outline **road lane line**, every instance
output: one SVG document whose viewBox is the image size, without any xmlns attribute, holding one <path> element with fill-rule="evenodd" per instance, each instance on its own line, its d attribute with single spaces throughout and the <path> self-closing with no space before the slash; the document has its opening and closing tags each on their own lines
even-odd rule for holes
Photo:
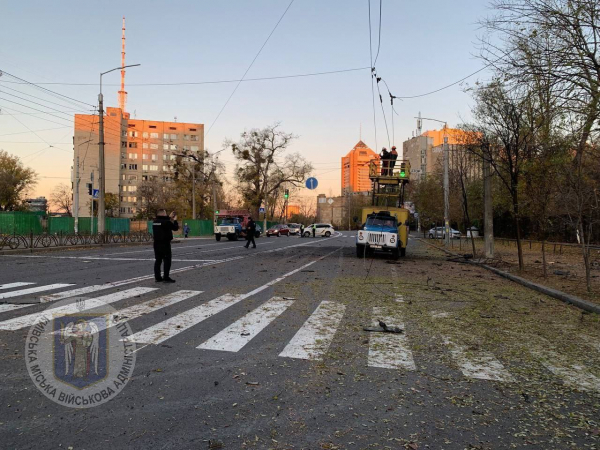
<svg viewBox="0 0 600 450">
<path fill-rule="evenodd" d="M 115 326 L 122 322 L 133 320 L 143 315 L 148 314 L 188 299 L 203 293 L 203 291 L 181 290 L 170 294 L 122 309 L 109 316 L 107 322 L 102 322 L 102 327 L 99 323 L 99 331 Z M 53 333 L 56 334 L 61 333 L 58 331 Z"/>
<path fill-rule="evenodd" d="M 471 378 L 505 382 L 513 382 L 515 381 L 511 374 L 507 371 L 500 361 L 499 361 L 490 353 L 483 351 L 472 351 L 463 346 L 458 345 L 454 343 L 447 338 L 444 338 L 444 343 L 448 348 L 454 360 L 458 365 L 463 374 L 467 377 Z"/>
<path fill-rule="evenodd" d="M 110 294 L 101 297 L 86 299 L 84 305 L 72 303 L 51 308 L 35 313 L 7 320 L 0 322 L 0 330 L 14 331 L 25 327 L 33 325 L 40 316 L 46 314 L 73 314 L 102 306 L 122 300 L 140 295 L 157 290 L 157 288 L 150 288 L 139 287 Z"/>
<path fill-rule="evenodd" d="M 374 367 L 394 369 L 402 369 L 414 371 L 416 368 L 411 350 L 409 348 L 407 337 L 405 333 L 388 333 L 370 332 L 369 340 L 368 366 Z M 379 319 L 389 326 L 394 326 L 404 330 L 404 325 L 397 313 L 392 315 L 387 308 L 374 307 L 373 310 L 373 326 L 378 326 Z"/>
<path fill-rule="evenodd" d="M 532 352 L 533 356 L 548 370 L 561 379 L 566 386 L 579 390 L 596 392 L 600 392 L 600 379 L 588 371 L 586 367 L 576 364 L 570 364 L 563 360 L 561 356 L 553 351 L 544 349 L 543 351 L 538 351 Z"/>
<path fill-rule="evenodd" d="M 135 334 L 125 340 L 129 342 L 152 344 L 159 344 L 194 326 L 212 316 L 232 306 L 249 297 L 257 294 L 288 277 L 293 275 L 340 250 L 337 249 L 325 255 L 275 279 L 245 294 L 234 295 L 230 294 L 225 294 L 206 303 L 179 314 Z"/>
<path fill-rule="evenodd" d="M 279 297 L 274 297 L 265 303 L 244 316 L 220 332 L 197 347 L 198 349 L 215 350 L 234 352 L 238 352 L 291 305 L 294 301 L 286 301 Z"/>
<path fill-rule="evenodd" d="M 279 356 L 284 357 L 313 360 L 321 360 L 329 347 L 345 311 L 345 306 L 340 303 L 329 301 L 323 301 L 311 315 L 284 349 Z"/>
<path fill-rule="evenodd" d="M 30 282 L 16 282 L 12 283 L 4 284 L 0 285 L 0 290 L 9 289 L 23 286 L 35 284 L 36 283 Z"/>
<path fill-rule="evenodd" d="M 21 308 L 33 306 L 35 304 L 0 304 L 0 313 L 8 311 L 12 311 L 17 309 L 21 309 Z"/>
<path fill-rule="evenodd" d="M 0 294 L 0 299 L 3 299 L 16 297 L 29 294 L 36 293 L 49 290 L 57 289 L 75 285 L 71 284 L 57 283 L 59 284 L 53 284 L 24 289 L 15 291 L 8 292 Z"/>
</svg>

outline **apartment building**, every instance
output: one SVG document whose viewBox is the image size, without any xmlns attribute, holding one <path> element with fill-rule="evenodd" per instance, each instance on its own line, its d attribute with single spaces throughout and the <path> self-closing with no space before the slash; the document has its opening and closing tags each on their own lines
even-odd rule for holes
<svg viewBox="0 0 600 450">
<path fill-rule="evenodd" d="M 380 157 L 361 140 L 353 148 L 346 156 L 341 159 L 342 170 L 341 179 L 341 190 L 343 196 L 348 192 L 367 192 L 372 190 L 372 184 L 369 175 L 369 161 Z"/>
</svg>

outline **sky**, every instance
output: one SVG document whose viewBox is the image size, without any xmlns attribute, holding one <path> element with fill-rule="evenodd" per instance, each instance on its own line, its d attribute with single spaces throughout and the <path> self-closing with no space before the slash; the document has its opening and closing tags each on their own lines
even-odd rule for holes
<svg viewBox="0 0 600 450">
<path fill-rule="evenodd" d="M 9 75 L 0 76 L 0 149 L 21 157 L 24 163 L 38 172 L 40 179 L 32 194 L 48 196 L 58 183 L 71 183 L 73 120 L 71 114 L 89 112 L 97 102 L 99 73 L 120 66 L 122 16 L 126 16 L 127 64 L 142 64 L 126 71 L 127 111 L 139 119 L 205 123 L 205 148 L 213 152 L 223 149 L 224 139 L 237 139 L 241 132 L 279 122 L 282 130 L 299 136 L 287 151 L 298 152 L 312 162 L 319 187 L 313 191 L 303 189 L 294 195 L 314 198 L 315 194 L 340 195 L 340 160 L 361 139 L 374 150 L 396 144 L 397 148 L 416 131 L 416 115 L 438 119 L 452 126 L 469 120 L 472 101 L 466 87 L 491 76 L 486 70 L 453 87 L 429 96 L 395 101 L 393 121 L 389 97 L 382 81 L 383 112 L 376 93 L 376 119 L 374 124 L 370 73 L 369 0 L 295 0 L 245 78 L 273 77 L 363 68 L 330 75 L 243 82 L 216 122 L 216 117 L 237 83 L 172 86 L 139 86 L 135 84 L 239 80 L 287 7 L 290 0 L 220 1 L 98 1 L 94 2 L 30 0 L 3 4 L 0 30 L 0 69 L 32 83 L 79 83 L 87 86 L 48 84 L 40 85 L 76 100 L 70 101 L 26 84 L 12 84 Z M 478 21 L 491 13 L 485 0 L 422 0 L 382 0 L 381 40 L 379 45 L 379 1 L 371 0 L 372 58 L 380 47 L 375 67 L 395 96 L 416 96 L 446 86 L 482 68 L 484 64 L 478 57 L 478 39 L 483 35 Z M 105 106 L 117 106 L 119 71 L 103 76 Z M 218 155 L 230 174 L 236 164 L 229 150 Z M 439 123 L 424 121 L 424 130 L 441 128 Z"/>
</svg>

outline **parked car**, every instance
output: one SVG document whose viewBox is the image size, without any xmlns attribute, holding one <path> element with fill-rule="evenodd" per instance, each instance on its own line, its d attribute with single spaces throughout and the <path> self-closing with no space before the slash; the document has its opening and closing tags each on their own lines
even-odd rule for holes
<svg viewBox="0 0 600 450">
<path fill-rule="evenodd" d="M 304 232 L 305 237 L 312 237 L 312 229 L 313 225 L 316 225 L 316 231 L 315 236 L 318 237 L 320 236 L 325 237 L 329 237 L 333 234 L 335 230 L 331 224 L 326 224 L 320 223 L 322 224 L 312 224 L 305 227 Z"/>
<path fill-rule="evenodd" d="M 428 234 L 429 238 L 433 239 L 434 238 L 440 238 L 445 239 L 445 227 L 434 227 L 429 230 Z M 462 236 L 461 235 L 460 231 L 450 228 L 450 237 L 453 238 L 459 238 Z"/>
<path fill-rule="evenodd" d="M 268 237 L 272 236 L 276 236 L 278 237 L 282 235 L 286 235 L 288 236 L 290 235 L 290 231 L 287 225 L 279 224 L 273 226 L 267 230 L 266 235 Z"/>
<path fill-rule="evenodd" d="M 287 226 L 289 230 L 289 234 L 292 235 L 300 235 L 301 227 L 301 225 L 296 223 L 289 223 L 291 224 L 287 224 Z"/>
</svg>

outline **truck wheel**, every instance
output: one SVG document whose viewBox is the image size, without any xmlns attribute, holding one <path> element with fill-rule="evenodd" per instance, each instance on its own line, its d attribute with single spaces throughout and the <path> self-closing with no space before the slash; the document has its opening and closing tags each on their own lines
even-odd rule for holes
<svg viewBox="0 0 600 450">
<path fill-rule="evenodd" d="M 400 250 L 397 248 L 392 250 L 392 257 L 395 261 L 396 260 L 399 258 L 400 254 Z"/>
<path fill-rule="evenodd" d="M 219 234 L 215 234 L 215 238 L 217 242 L 221 240 L 221 235 Z"/>
<path fill-rule="evenodd" d="M 227 234 L 227 238 L 230 242 L 231 241 L 233 240 L 233 236 L 231 234 Z"/>
<path fill-rule="evenodd" d="M 233 238 L 234 241 L 238 241 L 239 237 L 239 233 L 236 232 Z"/>
<path fill-rule="evenodd" d="M 406 255 L 406 248 L 401 248 L 400 251 L 400 255 L 401 257 L 405 257 Z"/>
<path fill-rule="evenodd" d="M 359 258 L 363 258 L 365 255 L 365 246 L 363 245 L 358 245 L 357 243 L 356 248 L 356 256 Z"/>
</svg>

